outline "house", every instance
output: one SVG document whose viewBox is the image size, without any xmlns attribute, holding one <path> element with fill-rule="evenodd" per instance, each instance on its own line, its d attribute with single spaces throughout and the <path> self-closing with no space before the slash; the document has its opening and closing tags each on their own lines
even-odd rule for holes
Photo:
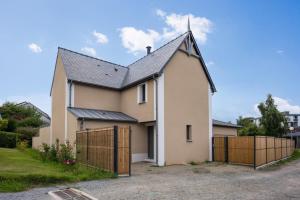
<svg viewBox="0 0 300 200">
<path fill-rule="evenodd" d="M 38 112 L 41 116 L 40 120 L 41 119 L 43 123 L 43 126 L 50 126 L 51 119 L 49 115 L 36 106 L 29 102 L 23 101 L 25 102 L 22 102 L 16 105 L 20 106 L 32 108 Z"/>
<path fill-rule="evenodd" d="M 192 161 L 199 162 L 211 160 L 212 130 L 211 99 L 216 89 L 207 69 L 190 28 L 188 31 L 157 49 L 151 52 L 151 47 L 147 47 L 147 55 L 127 66 L 123 66 L 79 53 L 63 48 L 58 48 L 56 63 L 50 95 L 52 100 L 52 119 L 50 129 L 50 143 L 54 143 L 57 138 L 62 142 L 68 140 L 73 144 L 76 140 L 76 131 L 85 129 L 106 127 L 115 125 L 122 126 L 131 126 L 132 134 L 132 162 L 147 160 L 161 166 L 175 164 L 184 164 Z"/>
<path fill-rule="evenodd" d="M 292 132 L 295 129 L 299 129 L 300 127 L 300 114 L 293 114 L 288 111 L 283 111 L 285 112 L 281 112 L 284 116 L 286 119 L 287 121 L 288 127 Z M 247 118 L 250 120 L 258 126 L 260 126 L 261 122 L 261 117 L 255 117 L 257 118 L 251 117 Z"/>
<path fill-rule="evenodd" d="M 242 126 L 234 124 L 230 122 L 225 122 L 213 119 L 213 136 L 237 136 L 238 134 L 238 128 L 241 128 Z"/>
</svg>

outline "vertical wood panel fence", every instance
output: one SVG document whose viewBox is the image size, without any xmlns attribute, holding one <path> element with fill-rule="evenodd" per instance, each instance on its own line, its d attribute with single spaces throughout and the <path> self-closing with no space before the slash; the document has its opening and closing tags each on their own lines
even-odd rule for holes
<svg viewBox="0 0 300 200">
<path fill-rule="evenodd" d="M 213 161 L 226 162 L 234 164 L 249 165 L 255 168 L 266 164 L 286 158 L 292 155 L 294 151 L 295 147 L 295 141 L 291 139 L 283 138 L 279 138 L 264 136 L 217 136 L 213 138 Z"/>
<path fill-rule="evenodd" d="M 121 127 L 115 126 L 113 127 L 104 128 L 96 129 L 89 129 L 81 131 L 76 131 L 76 158 L 79 163 L 89 166 L 113 172 L 118 175 L 131 175 L 131 132 L 130 127 Z"/>
</svg>

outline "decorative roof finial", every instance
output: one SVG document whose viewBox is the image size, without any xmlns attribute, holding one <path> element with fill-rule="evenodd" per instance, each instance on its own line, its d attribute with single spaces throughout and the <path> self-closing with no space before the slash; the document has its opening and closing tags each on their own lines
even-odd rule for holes
<svg viewBox="0 0 300 200">
<path fill-rule="evenodd" d="M 190 26 L 190 21 L 188 16 L 188 25 L 187 29 L 188 27 L 188 32 L 190 32 L 191 31 Z"/>
</svg>

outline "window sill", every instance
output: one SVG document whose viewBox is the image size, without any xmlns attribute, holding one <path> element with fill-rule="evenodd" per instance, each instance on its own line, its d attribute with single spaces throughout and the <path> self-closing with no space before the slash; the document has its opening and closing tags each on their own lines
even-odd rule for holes
<svg viewBox="0 0 300 200">
<path fill-rule="evenodd" d="M 186 140 L 187 143 L 192 143 L 192 140 Z"/>
<path fill-rule="evenodd" d="M 145 101 L 144 102 L 140 102 L 137 104 L 145 104 L 147 102 Z"/>
</svg>

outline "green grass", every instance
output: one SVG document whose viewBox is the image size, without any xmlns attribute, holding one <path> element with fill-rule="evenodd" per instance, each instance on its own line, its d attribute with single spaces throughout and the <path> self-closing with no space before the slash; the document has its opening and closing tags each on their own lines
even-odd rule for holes
<svg viewBox="0 0 300 200">
<path fill-rule="evenodd" d="M 111 178 L 115 176 L 111 173 L 100 170 L 88 168 L 77 164 L 73 166 L 66 166 L 62 164 L 51 162 L 44 162 L 39 159 L 39 155 L 36 151 L 29 149 L 24 151 L 20 151 L 16 149 L 0 148 L 0 192 L 13 192 L 22 191 L 31 188 L 35 187 L 67 182 L 75 182 L 96 179 Z"/>
<path fill-rule="evenodd" d="M 261 170 L 265 171 L 272 170 L 276 170 L 288 163 L 289 163 L 296 160 L 300 159 L 300 149 L 295 149 L 294 153 L 288 158 L 283 160 L 281 160 L 277 162 L 276 163 L 261 169 Z"/>
<path fill-rule="evenodd" d="M 276 164 L 278 165 L 281 165 L 292 161 L 300 159 L 300 149 L 295 149 L 294 153 L 288 158 L 280 161 Z"/>
</svg>

